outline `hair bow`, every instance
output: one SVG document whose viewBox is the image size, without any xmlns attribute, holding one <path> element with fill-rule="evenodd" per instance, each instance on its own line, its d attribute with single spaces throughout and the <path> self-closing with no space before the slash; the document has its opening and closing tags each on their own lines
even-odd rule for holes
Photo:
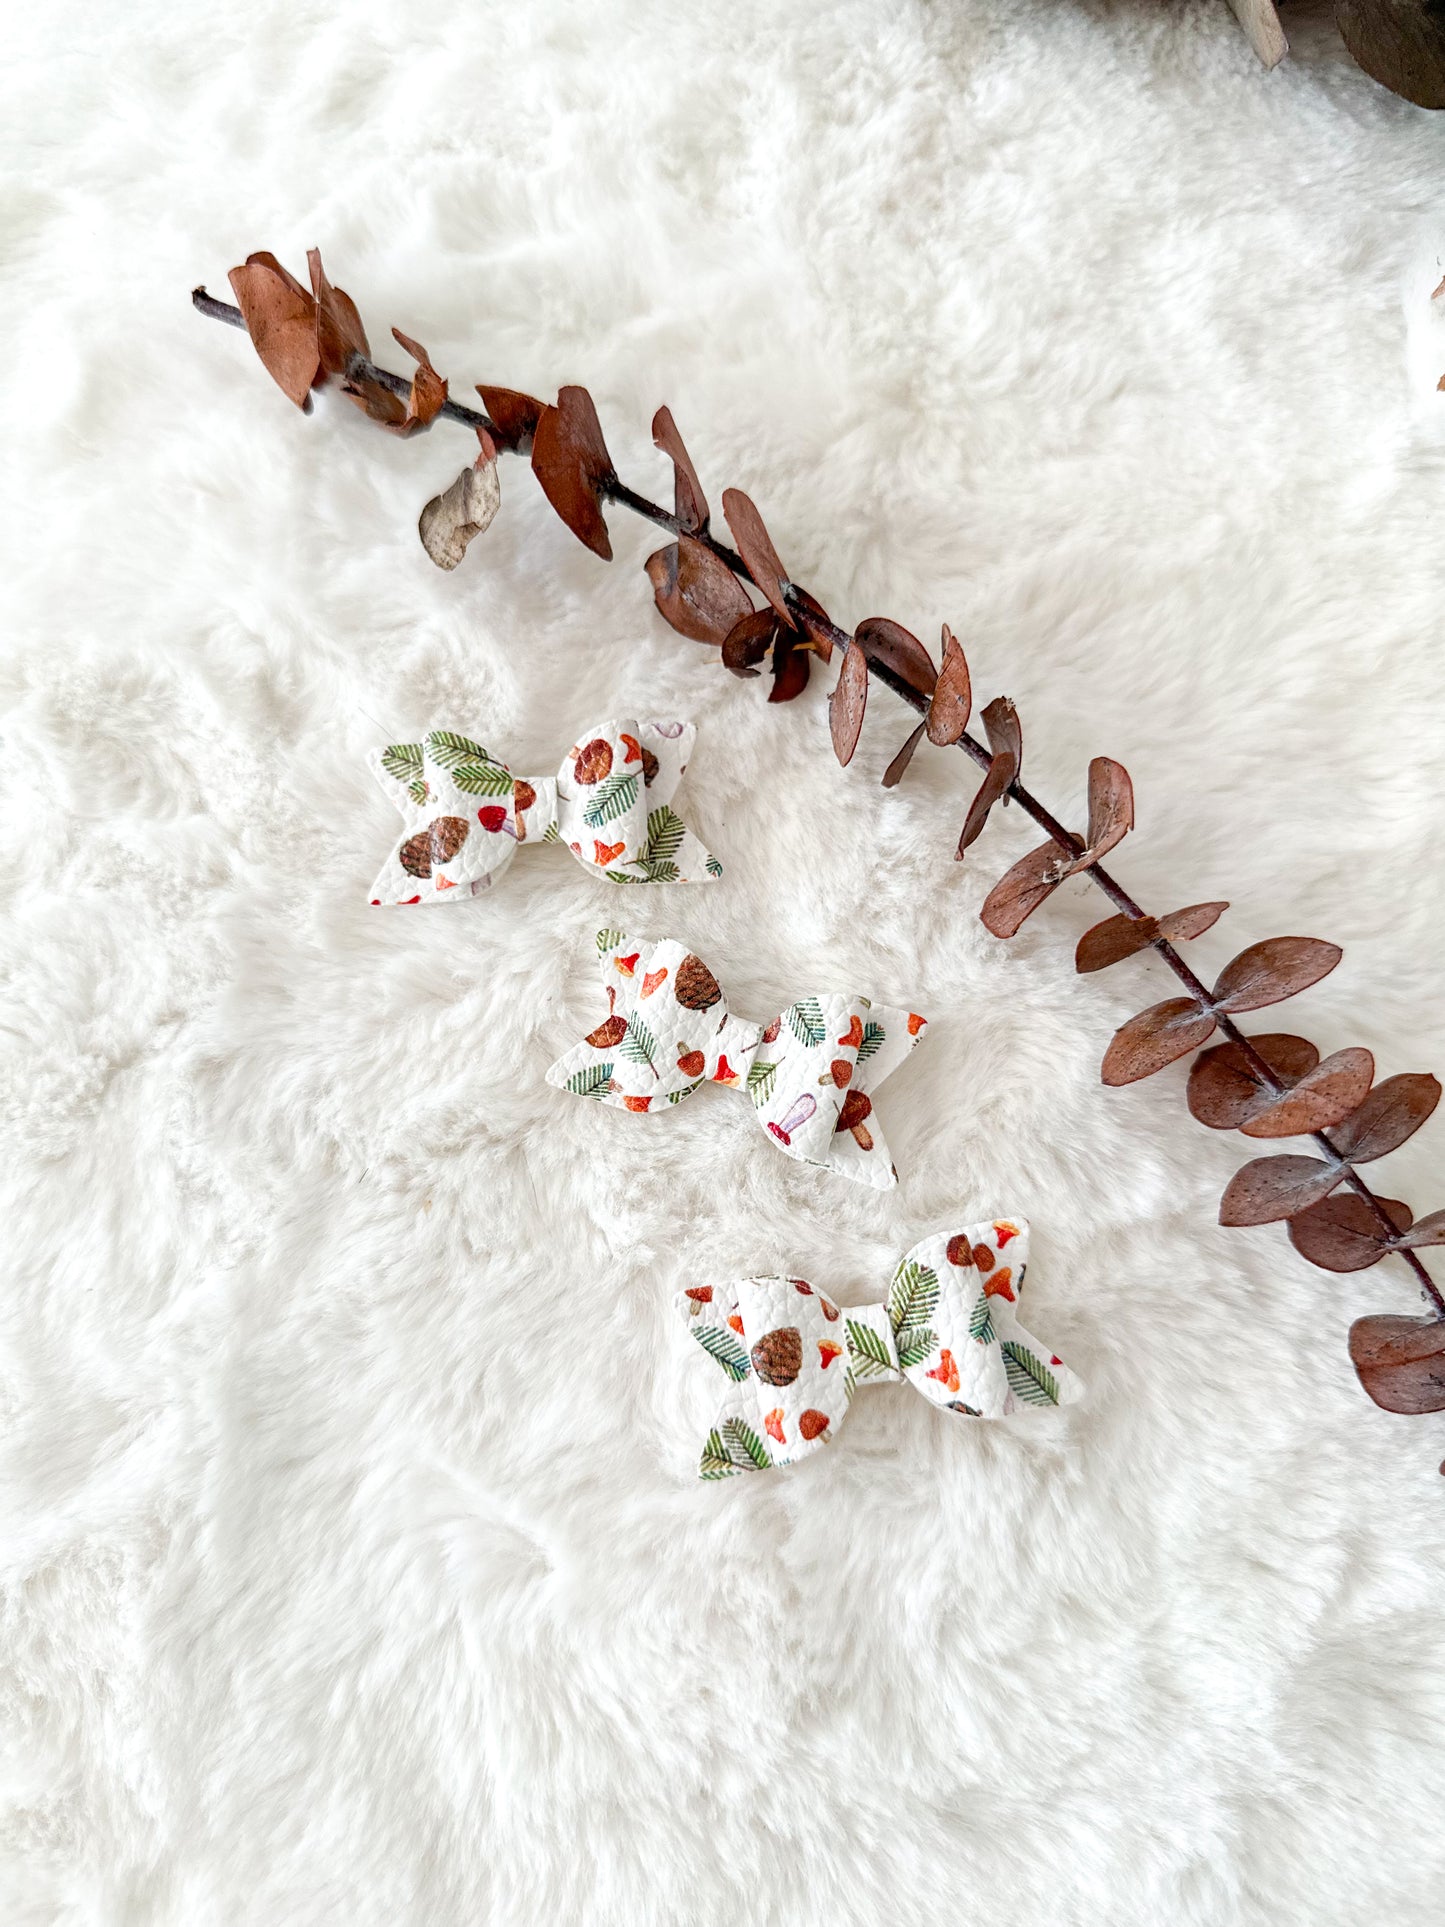
<svg viewBox="0 0 1445 1927">
<path fill-rule="evenodd" d="M 370 892 L 373 905 L 448 902 L 489 888 L 525 841 L 562 842 L 584 864 L 618 883 L 705 882 L 722 875 L 722 868 L 670 806 L 695 741 L 695 727 L 683 722 L 622 720 L 601 724 L 570 749 L 555 778 L 517 779 L 479 743 L 452 731 L 433 730 L 419 743 L 393 744 L 371 754 L 371 767 L 404 816 L 405 830 Z"/>
<path fill-rule="evenodd" d="M 802 998 L 765 1026 L 732 1016 L 716 979 L 706 964 L 675 940 L 640 945 L 611 929 L 598 932 L 597 944 L 610 1015 L 547 1072 L 549 1083 L 634 1113 L 680 1102 L 707 1081 L 744 1090 L 771 1142 L 788 1155 L 880 1189 L 895 1184 L 897 1176 L 870 1095 L 907 1056 L 925 1027 L 924 1017 L 874 1004 L 864 997 L 822 994 Z"/>
<path fill-rule="evenodd" d="M 1026 1405 L 1062 1405 L 1080 1398 L 1084 1388 L 1071 1371 L 1021 1327 L 1015 1311 L 1027 1263 L 1028 1227 L 1022 1219 L 1002 1219 L 931 1237 L 911 1249 L 895 1271 L 887 1303 L 841 1308 L 801 1279 L 760 1277 L 679 1292 L 674 1303 L 694 1337 L 731 1381 L 703 1445 L 698 1474 L 705 1480 L 790 1464 L 830 1442 L 860 1383 L 907 1380 L 933 1404 L 969 1417 L 1001 1418 Z"/>
</svg>

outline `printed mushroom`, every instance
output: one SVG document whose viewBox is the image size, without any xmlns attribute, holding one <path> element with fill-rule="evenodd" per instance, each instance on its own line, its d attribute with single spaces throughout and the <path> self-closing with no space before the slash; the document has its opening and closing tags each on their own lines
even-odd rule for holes
<svg viewBox="0 0 1445 1927">
<path fill-rule="evenodd" d="M 872 1151 L 874 1143 L 871 1134 L 866 1127 L 865 1121 L 871 1114 L 871 1100 L 862 1092 L 850 1089 L 841 1108 L 835 1132 L 849 1131 L 862 1150 Z"/>
</svg>

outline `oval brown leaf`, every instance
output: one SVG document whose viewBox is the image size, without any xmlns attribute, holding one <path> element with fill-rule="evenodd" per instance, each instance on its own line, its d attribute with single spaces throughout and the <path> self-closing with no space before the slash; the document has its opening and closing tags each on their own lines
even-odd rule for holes
<svg viewBox="0 0 1445 1927">
<path fill-rule="evenodd" d="M 508 388 L 478 384 L 477 389 L 492 424 L 497 445 L 519 454 L 529 453 L 545 405 L 535 397 Z"/>
<path fill-rule="evenodd" d="M 995 937 L 1010 938 L 1070 872 L 1070 858 L 1051 841 L 1030 852 L 1009 870 L 990 891 L 980 911 L 980 919 Z"/>
<path fill-rule="evenodd" d="M 857 625 L 853 636 L 868 660 L 877 662 L 918 693 L 928 697 L 933 693 L 937 680 L 937 672 L 928 651 L 920 641 L 899 624 L 887 618 L 868 618 Z"/>
<path fill-rule="evenodd" d="M 316 335 L 316 306 L 313 297 L 268 251 L 250 255 L 244 265 L 232 269 L 228 277 L 249 335 L 263 366 L 290 400 L 304 409 L 309 405 L 309 393 L 321 371 Z"/>
<path fill-rule="evenodd" d="M 1160 934 L 1160 926 L 1153 917 L 1131 918 L 1121 914 L 1105 920 L 1086 931 L 1076 945 L 1075 966 L 1077 974 L 1086 974 L 1108 967 L 1149 947 Z"/>
<path fill-rule="evenodd" d="M 370 360 L 369 343 L 356 306 L 348 295 L 332 286 L 323 269 L 319 250 L 308 250 L 308 265 L 315 304 L 316 338 L 321 368 L 326 375 L 345 374 L 352 355 L 358 354 Z M 352 397 L 365 406 L 366 397 L 359 391 Z"/>
<path fill-rule="evenodd" d="M 1401 1245 L 1411 1248 L 1434 1246 L 1445 1244 L 1445 1210 L 1431 1213 L 1414 1223 L 1399 1241 Z"/>
<path fill-rule="evenodd" d="M 882 787 L 891 788 L 897 785 L 908 768 L 918 744 L 924 734 L 925 724 L 921 722 L 911 733 L 888 766 L 882 779 Z"/>
<path fill-rule="evenodd" d="M 1204 1053 L 1191 1069 L 1187 1092 L 1188 1107 L 1196 1120 L 1212 1129 L 1237 1129 L 1247 1118 L 1266 1086 L 1257 1079 L 1244 1052 L 1232 1041 Z M 1319 1050 L 1306 1038 L 1284 1033 L 1266 1033 L 1247 1040 L 1287 1089 L 1292 1087 L 1319 1063 Z"/>
<path fill-rule="evenodd" d="M 1087 848 L 1074 867 L 1080 869 L 1090 866 L 1117 846 L 1134 825 L 1134 805 L 1132 783 L 1127 770 L 1118 762 L 1106 757 L 1096 757 L 1090 762 L 1088 784 L 1089 806 Z"/>
<path fill-rule="evenodd" d="M 1288 1237 L 1302 1256 L 1319 1268 L 1342 1273 L 1364 1269 L 1380 1261 L 1391 1248 L 1390 1235 L 1365 1200 L 1351 1193 L 1338 1193 L 1294 1216 L 1288 1223 Z M 1397 1200 L 1380 1199 L 1380 1203 L 1399 1232 L 1410 1225 L 1410 1207 Z"/>
<path fill-rule="evenodd" d="M 1388 1412 L 1415 1415 L 1445 1410 L 1445 1320 L 1376 1314 L 1356 1320 L 1349 1329 L 1349 1353 L 1361 1383 L 1374 1402 Z"/>
<path fill-rule="evenodd" d="M 1250 1226 L 1290 1218 L 1324 1198 L 1339 1185 L 1345 1174 L 1343 1169 L 1316 1159 L 1292 1154 L 1252 1160 L 1238 1171 L 1228 1185 L 1221 1200 L 1219 1223 L 1230 1227 Z"/>
<path fill-rule="evenodd" d="M 802 694 L 809 681 L 812 656 L 806 649 L 796 646 L 791 636 L 779 627 L 773 653 L 772 671 L 773 685 L 768 697 L 769 703 L 779 703 L 791 701 Z"/>
<path fill-rule="evenodd" d="M 578 385 L 561 388 L 556 405 L 545 407 L 535 429 L 530 463 L 552 507 L 580 541 L 605 561 L 612 558 L 610 539 L 599 501 L 599 488 L 613 478 L 613 469 L 590 393 Z"/>
<path fill-rule="evenodd" d="M 694 466 L 668 407 L 662 406 L 655 415 L 652 424 L 652 434 L 655 446 L 670 457 L 674 465 L 674 487 L 675 513 L 685 532 L 697 534 L 706 529 L 709 517 L 708 505 Z"/>
<path fill-rule="evenodd" d="M 739 578 L 711 550 L 688 536 L 680 536 L 677 542 L 651 555 L 645 564 L 659 612 L 681 634 L 702 642 L 722 644 L 736 625 L 753 612 L 753 606 Z M 771 625 L 772 611 L 766 612 Z"/>
<path fill-rule="evenodd" d="M 806 636 L 811 650 L 825 663 L 830 662 L 834 644 L 834 625 L 820 603 L 808 591 L 789 583 L 789 604 L 798 625 Z"/>
<path fill-rule="evenodd" d="M 1292 1089 L 1278 1096 L 1259 1092 L 1240 1127 L 1243 1134 L 1255 1138 L 1277 1138 L 1329 1130 L 1355 1111 L 1369 1091 L 1374 1072 L 1374 1058 L 1368 1050 L 1356 1047 L 1336 1052 L 1302 1076 Z"/>
<path fill-rule="evenodd" d="M 838 677 L 829 698 L 829 720 L 835 754 L 840 764 L 846 767 L 855 752 L 862 728 L 868 693 L 868 663 L 863 649 L 854 642 L 845 653 Z"/>
<path fill-rule="evenodd" d="M 786 594 L 788 579 L 757 508 L 746 494 L 731 488 L 724 491 L 722 500 L 725 517 L 755 585 L 790 629 L 796 625 L 788 607 Z"/>
<path fill-rule="evenodd" d="M 756 612 L 750 608 L 748 613 L 740 618 L 722 642 L 722 658 L 724 666 L 739 677 L 756 677 L 760 672 L 756 666 L 765 658 L 777 632 L 777 619 L 770 607 Z"/>
<path fill-rule="evenodd" d="M 948 625 L 942 627 L 942 663 L 926 719 L 927 734 L 931 743 L 940 746 L 949 746 L 958 742 L 966 730 L 971 712 L 971 680 L 965 655 Z"/>
<path fill-rule="evenodd" d="M 1015 776 L 1022 770 L 1022 740 L 1021 725 L 1015 705 L 1009 697 L 999 697 L 992 700 L 980 714 L 990 747 L 995 755 L 1008 754 L 1013 758 Z"/>
<path fill-rule="evenodd" d="M 1213 996 L 1220 1007 L 1234 1013 L 1264 1007 L 1287 999 L 1325 977 L 1338 963 L 1343 953 L 1339 946 L 1323 940 L 1287 936 L 1268 939 L 1248 947 L 1227 964 L 1215 983 Z"/>
<path fill-rule="evenodd" d="M 1341 1155 L 1356 1163 L 1371 1161 L 1387 1154 L 1405 1142 L 1430 1117 L 1440 1100 L 1441 1084 L 1431 1074 L 1399 1074 L 1381 1082 L 1336 1132 L 1334 1142 Z"/>
<path fill-rule="evenodd" d="M 1120 1086 L 1145 1078 L 1205 1043 L 1216 1029 L 1216 1019 L 1192 998 L 1178 998 L 1155 1004 L 1128 1021 L 1116 1032 L 1103 1059 L 1102 1080 L 1106 1085 Z"/>
<path fill-rule="evenodd" d="M 1017 774 L 1018 764 L 1013 752 L 1005 750 L 994 756 L 974 797 L 964 822 L 956 852 L 956 860 L 962 859 L 966 850 L 981 834 L 993 805 L 1003 797 Z"/>
<path fill-rule="evenodd" d="M 1354 59 L 1375 80 L 1420 108 L 1445 109 L 1445 39 L 1438 0 L 1336 0 L 1335 17 L 1339 32 Z"/>
<path fill-rule="evenodd" d="M 1227 900 L 1190 905 L 1159 920 L 1159 936 L 1174 944 L 1194 939 L 1212 927 L 1229 906 Z"/>
</svg>

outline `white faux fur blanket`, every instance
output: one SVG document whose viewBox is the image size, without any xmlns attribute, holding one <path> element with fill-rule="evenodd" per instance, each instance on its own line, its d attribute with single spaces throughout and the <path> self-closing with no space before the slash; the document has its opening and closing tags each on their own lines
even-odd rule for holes
<svg viewBox="0 0 1445 1927">
<path fill-rule="evenodd" d="M 985 1921 L 1016 1927 L 1438 1927 L 1445 1873 L 1440 1735 L 1445 1714 L 1445 1424 L 1383 1415 L 1357 1387 L 1344 1347 L 1353 1315 L 1415 1308 L 1403 1267 L 1332 1279 L 1297 1258 L 1280 1230 L 1219 1230 L 1217 1195 L 1248 1149 L 1190 1121 L 1180 1067 L 1126 1093 L 1100 1087 L 1099 1056 L 1123 1017 L 1171 988 L 1157 963 L 1074 977 L 1073 942 L 1107 907 L 1076 881 L 1004 946 L 976 920 L 985 889 L 1030 841 L 1013 811 L 953 863 L 972 767 L 926 748 L 897 793 L 878 780 L 912 719 L 877 688 L 854 766 L 831 758 L 823 677 L 779 708 L 653 614 L 643 524 L 614 512 L 611 567 L 581 549 L 509 463 L 500 518 L 452 576 L 422 554 L 415 517 L 468 456 L 455 428 L 398 443 L 328 396 L 305 421 L 268 381 L 243 337 L 193 316 L 186 295 L 259 247 L 300 268 L 315 243 L 382 343 L 399 323 L 455 384 L 589 385 L 623 473 L 665 493 L 647 423 L 668 401 L 711 492 L 749 490 L 794 572 L 845 622 L 887 613 L 933 642 L 945 618 L 968 647 L 980 697 L 1014 696 L 1038 792 L 1073 819 L 1093 753 L 1128 764 L 1140 804 L 1118 871 L 1150 907 L 1229 897 L 1200 967 L 1283 931 L 1343 942 L 1335 976 L 1261 1025 L 1372 1048 L 1382 1071 L 1441 1068 L 1444 373 L 1445 123 L 1391 98 L 1350 63 L 1323 6 L 1289 10 L 1291 61 L 1266 75 L 1221 0 L 774 0 L 128 4 L 11 8 L 0 75 L 0 236 L 4 1277 L 0 1319 L 0 1917 L 18 1927 L 836 1926 Z M 998 1212 L 1033 1222 L 1027 1319 L 1087 1381 L 1087 1403 L 990 1427 L 952 1422 L 901 1386 L 869 1391 L 836 1445 L 793 1470 L 706 1486 L 691 1476 L 715 1377 L 669 1310 L 679 1287 L 774 1271 L 808 1276 L 846 1304 L 881 1296 L 891 1260 L 929 1232 Z M 631 1119 L 548 1088 L 546 1065 L 599 1016 L 591 935 L 604 922 L 693 942 L 747 1013 L 813 989 L 863 990 L 933 1021 L 884 1096 L 901 1188 L 874 1194 L 770 1154 L 734 1099 Z M 621 893 L 550 851 L 516 864 L 492 896 L 428 914 L 371 910 L 365 889 L 397 831 L 365 751 L 443 723 L 545 772 L 587 722 L 649 712 L 698 722 L 685 814 L 728 872 L 716 887 Z M 1438 1120 L 1379 1172 L 1419 1212 L 1445 1204 Z"/>
</svg>

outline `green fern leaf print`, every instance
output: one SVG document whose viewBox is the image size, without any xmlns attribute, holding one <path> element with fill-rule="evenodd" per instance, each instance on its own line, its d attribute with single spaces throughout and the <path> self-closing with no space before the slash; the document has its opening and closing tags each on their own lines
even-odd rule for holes
<svg viewBox="0 0 1445 1927">
<path fill-rule="evenodd" d="M 1051 1371 L 1028 1349 L 1015 1340 L 1005 1340 L 1002 1347 L 1008 1384 L 1015 1397 L 1022 1402 L 1039 1405 L 1057 1405 L 1059 1401 L 1058 1384 Z"/>
<path fill-rule="evenodd" d="M 789 1026 L 800 1041 L 810 1048 L 822 1044 L 827 1036 L 827 1029 L 818 1000 L 814 998 L 806 998 L 791 1006 L 785 1014 Z"/>
<path fill-rule="evenodd" d="M 726 1421 L 722 1429 L 733 1463 L 741 1470 L 770 1468 L 773 1462 L 767 1447 L 755 1431 L 738 1418 L 732 1418 Z"/>
<path fill-rule="evenodd" d="M 601 1099 L 611 1082 L 614 1067 L 611 1061 L 584 1068 L 572 1074 L 567 1080 L 566 1088 L 576 1095 Z"/>
<path fill-rule="evenodd" d="M 888 1299 L 889 1318 L 897 1334 L 907 1327 L 923 1325 L 933 1316 L 938 1303 L 939 1285 L 937 1273 L 930 1267 L 906 1259 L 895 1273 Z"/>
<path fill-rule="evenodd" d="M 864 1025 L 863 1037 L 857 1052 L 857 1063 L 861 1065 L 869 1060 L 883 1044 L 886 1034 L 884 1027 L 872 1019 Z"/>
<path fill-rule="evenodd" d="M 869 1379 L 891 1374 L 894 1369 L 893 1360 L 882 1337 L 868 1325 L 850 1319 L 845 1321 L 845 1329 L 849 1347 L 851 1368 L 857 1379 Z"/>
<path fill-rule="evenodd" d="M 986 1347 L 995 1342 L 996 1335 L 991 1313 L 991 1304 L 987 1296 L 981 1294 L 972 1309 L 969 1325 L 969 1336 Z"/>
<path fill-rule="evenodd" d="M 775 1085 L 778 1066 L 775 1062 L 763 1062 L 755 1061 L 748 1070 L 746 1089 L 755 1107 L 760 1109 L 769 1101 Z"/>
<path fill-rule="evenodd" d="M 714 1480 L 738 1475 L 742 1469 L 731 1461 L 719 1431 L 712 1429 L 706 1437 L 699 1463 L 698 1471 L 700 1478 Z"/>
<path fill-rule="evenodd" d="M 628 775 L 618 773 L 608 777 L 593 790 L 583 810 L 583 821 L 590 828 L 601 828 L 625 814 L 636 803 L 639 789 L 639 778 L 636 774 Z"/>
<path fill-rule="evenodd" d="M 728 1327 L 706 1324 L 695 1324 L 690 1327 L 693 1336 L 702 1348 L 723 1368 L 734 1381 L 740 1382 L 750 1376 L 751 1366 L 747 1349 Z"/>
</svg>

